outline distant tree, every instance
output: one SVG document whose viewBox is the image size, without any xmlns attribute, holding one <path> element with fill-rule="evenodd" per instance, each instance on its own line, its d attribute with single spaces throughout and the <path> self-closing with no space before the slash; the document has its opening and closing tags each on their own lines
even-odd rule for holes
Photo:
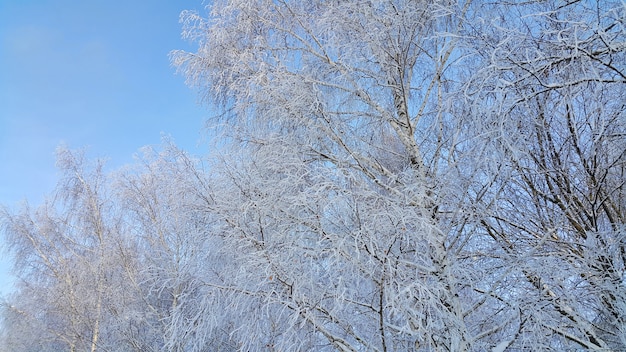
<svg viewBox="0 0 626 352">
<path fill-rule="evenodd" d="M 15 213 L 3 207 L 0 213 L 0 223 L 3 227 L 6 240 L 15 257 L 15 274 L 17 278 L 17 290 L 2 307 L 3 328 L 7 337 L 2 347 L 11 351 L 51 350 L 87 351 L 124 349 L 124 341 L 119 331 L 124 329 L 125 310 L 132 297 L 126 289 L 125 268 L 120 265 L 124 228 L 108 189 L 107 181 L 102 171 L 102 163 L 87 167 L 81 154 L 61 148 L 58 152 L 58 165 L 62 175 L 56 190 L 43 205 L 32 211 L 27 205 Z"/>
<path fill-rule="evenodd" d="M 219 320 L 226 323 L 226 316 L 221 316 L 221 307 L 206 307 L 204 302 L 210 299 L 211 289 L 205 282 L 213 280 L 226 258 L 216 258 L 218 247 L 216 237 L 212 235 L 211 214 L 207 207 L 208 199 L 203 198 L 209 185 L 206 173 L 196 161 L 167 141 L 160 151 L 145 147 L 137 164 L 121 173 L 115 183 L 120 202 L 132 226 L 134 247 L 137 251 L 137 258 L 140 265 L 131 283 L 142 301 L 136 313 L 135 325 L 138 329 L 135 342 L 141 351 L 186 351 L 190 350 L 205 351 L 221 351 L 229 346 L 229 334 L 218 331 L 205 331 L 197 328 L 206 320 Z"/>
</svg>

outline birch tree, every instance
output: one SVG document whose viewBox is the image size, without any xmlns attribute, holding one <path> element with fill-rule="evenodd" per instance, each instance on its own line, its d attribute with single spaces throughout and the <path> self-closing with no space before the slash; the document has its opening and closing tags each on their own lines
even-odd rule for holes
<svg viewBox="0 0 626 352">
<path fill-rule="evenodd" d="M 136 164 L 121 172 L 115 184 L 119 198 L 132 226 L 133 238 L 140 266 L 129 284 L 141 299 L 136 316 L 137 333 L 135 337 L 137 351 L 187 351 L 224 350 L 230 347 L 229 331 L 224 332 L 223 327 L 228 325 L 227 314 L 222 306 L 208 307 L 206 302 L 211 298 L 211 288 L 205 284 L 213 280 L 229 257 L 219 258 L 219 237 L 213 235 L 210 210 L 206 207 L 210 197 L 208 176 L 199 163 L 177 148 L 170 142 L 166 142 L 161 150 L 145 147 Z M 220 319 L 219 329 L 207 330 L 198 327 L 215 319 Z"/>
<path fill-rule="evenodd" d="M 623 287 L 623 49 L 623 5 L 609 2 L 493 4 L 464 2 L 368 1 L 320 2 L 214 1 L 207 19 L 192 13 L 185 13 L 186 35 L 200 44 L 197 53 L 174 52 L 173 60 L 207 99 L 223 109 L 217 120 L 237 150 L 245 150 L 222 165 L 227 198 L 215 204 L 214 213 L 221 214 L 227 246 L 242 252 L 240 273 L 220 289 L 254 317 L 243 325 L 249 349 L 323 346 L 338 350 L 439 350 L 621 348 Z"/>
<path fill-rule="evenodd" d="M 102 164 L 98 163 L 92 168 L 88 167 L 81 154 L 60 148 L 58 152 L 58 165 L 62 175 L 57 189 L 43 205 L 33 210 L 26 205 L 20 211 L 12 212 L 3 208 L 0 216 L 7 242 L 15 256 L 15 272 L 18 278 L 17 291 L 3 307 L 4 324 L 10 335 L 5 342 L 7 350 L 45 350 L 98 351 L 102 349 L 124 349 L 124 339 L 120 331 L 124 331 L 125 310 L 131 300 L 127 294 L 123 269 L 118 265 L 119 253 L 118 248 L 122 247 L 123 224 L 115 210 L 115 205 L 107 189 L 107 181 L 102 171 Z"/>
<path fill-rule="evenodd" d="M 253 319 L 245 322 L 245 336 L 254 336 L 245 348 L 260 349 L 269 345 L 278 349 L 322 347 L 340 350 L 409 350 L 422 348 L 468 350 L 473 339 L 468 324 L 484 323 L 484 316 L 473 322 L 465 319 L 476 295 L 466 278 L 483 274 L 464 272 L 462 252 L 468 249 L 467 227 L 476 221 L 467 211 L 467 191 L 476 176 L 476 159 L 462 158 L 466 154 L 481 155 L 481 147 L 470 145 L 451 95 L 460 91 L 461 73 L 454 66 L 464 55 L 456 46 L 470 4 L 404 1 L 293 2 L 283 1 L 220 1 L 213 3 L 209 20 L 192 13 L 184 14 L 188 36 L 199 41 L 198 53 L 174 53 L 174 60 L 192 83 L 205 90 L 208 98 L 224 107 L 224 132 L 244 154 L 223 164 L 223 184 L 230 184 L 214 211 L 222 216 L 227 244 L 237 249 L 241 270 L 222 290 L 242 303 L 242 312 L 257 311 Z"/>
</svg>

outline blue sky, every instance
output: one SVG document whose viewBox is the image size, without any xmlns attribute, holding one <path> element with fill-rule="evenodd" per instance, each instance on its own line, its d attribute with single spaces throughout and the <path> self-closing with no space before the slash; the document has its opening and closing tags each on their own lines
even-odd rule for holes
<svg viewBox="0 0 626 352">
<path fill-rule="evenodd" d="M 14 207 L 26 198 L 31 205 L 39 204 L 55 186 L 54 150 L 61 142 L 72 148 L 87 148 L 89 156 L 109 158 L 109 166 L 115 167 L 132 162 L 133 156 L 141 146 L 159 144 L 163 135 L 171 136 L 179 146 L 193 153 L 202 153 L 202 125 L 209 113 L 205 107 L 199 106 L 197 93 L 185 86 L 183 76 L 175 74 L 167 54 L 174 49 L 193 50 L 193 44 L 181 39 L 180 11 L 187 9 L 204 11 L 202 0 L 138 0 L 122 1 L 100 0 L 0 0 L 0 204 Z M 10 288 L 8 259 L 3 251 L 0 263 L 0 293 L 6 293 Z"/>
</svg>

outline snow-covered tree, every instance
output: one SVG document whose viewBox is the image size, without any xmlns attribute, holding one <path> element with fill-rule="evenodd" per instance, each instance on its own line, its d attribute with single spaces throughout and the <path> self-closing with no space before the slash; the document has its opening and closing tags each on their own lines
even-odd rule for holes
<svg viewBox="0 0 626 352">
<path fill-rule="evenodd" d="M 190 13 L 186 14 L 187 34 L 201 44 L 197 53 L 175 53 L 174 60 L 192 83 L 206 89 L 207 97 L 226 108 L 220 121 L 238 153 L 224 162 L 221 183 L 231 186 L 217 195 L 214 212 L 221 216 L 225 241 L 240 257 L 241 274 L 230 278 L 223 291 L 246 312 L 257 311 L 245 326 L 247 348 L 260 349 L 270 344 L 278 349 L 326 347 L 341 350 L 407 350 L 423 348 L 455 350 L 469 350 L 480 324 L 487 324 L 491 317 L 474 313 L 474 304 L 488 293 L 472 290 L 476 281 L 491 279 L 491 272 L 473 270 L 469 253 L 475 249 L 470 229 L 480 224 L 472 202 L 484 196 L 474 183 L 482 181 L 483 147 L 465 133 L 465 108 L 455 100 L 462 95 L 465 75 L 460 68 L 465 51 L 458 46 L 470 4 L 410 1 L 279 2 L 220 1 L 213 3 L 209 20 Z"/>
<path fill-rule="evenodd" d="M 293 2 L 292 1 L 214 1 L 208 19 L 193 13 L 185 13 L 186 35 L 200 44 L 197 53 L 174 52 L 174 61 L 192 84 L 203 90 L 206 98 L 224 109 L 216 120 L 234 146 L 220 173 L 225 192 L 217 195 L 214 213 L 221 216 L 226 245 L 240 259 L 241 270 L 221 289 L 249 319 L 241 327 L 250 349 L 322 346 L 340 350 L 443 350 L 609 348 L 623 346 L 624 198 L 624 49 L 623 4 L 606 2 L 491 4 L 480 2 L 393 1 Z"/>
<path fill-rule="evenodd" d="M 229 346 L 228 333 L 217 331 L 205 331 L 197 327 L 205 321 L 218 319 L 226 323 L 225 317 L 221 317 L 219 307 L 207 307 L 206 301 L 211 297 L 210 287 L 205 284 L 214 280 L 224 262 L 228 262 L 228 258 L 217 258 L 219 238 L 212 235 L 211 213 L 207 207 L 209 200 L 203 197 L 209 194 L 207 175 L 197 162 L 169 142 L 159 151 L 145 147 L 137 164 L 121 173 L 115 183 L 120 200 L 132 226 L 133 242 L 137 252 L 139 266 L 132 281 L 133 286 L 142 301 L 135 314 L 137 331 L 136 340 L 140 351 L 223 350 Z M 211 309 L 210 314 L 204 309 Z"/>
<path fill-rule="evenodd" d="M 3 328 L 7 330 L 2 348 L 13 351 L 48 350 L 95 351 L 104 348 L 111 350 L 124 350 L 125 309 L 133 298 L 127 290 L 121 250 L 124 246 L 124 226 L 108 187 L 108 182 L 102 170 L 102 163 L 88 165 L 80 152 L 73 152 L 61 147 L 58 151 L 58 166 L 62 174 L 57 189 L 42 206 L 32 209 L 25 205 L 21 210 L 13 212 L 3 208 L 0 215 L 7 243 L 14 253 L 17 290 L 3 306 Z"/>
</svg>

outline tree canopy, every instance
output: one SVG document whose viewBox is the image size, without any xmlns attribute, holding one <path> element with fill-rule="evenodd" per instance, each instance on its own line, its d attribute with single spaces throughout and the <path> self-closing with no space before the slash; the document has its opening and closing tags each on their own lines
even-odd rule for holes
<svg viewBox="0 0 626 352">
<path fill-rule="evenodd" d="M 214 153 L 194 158 L 167 141 L 160 150 L 145 149 L 135 166 L 108 175 L 78 152 L 59 149 L 59 167 L 64 175 L 48 201 L 39 207 L 0 211 L 0 220 L 14 256 L 19 289 L 2 304 L 3 333 L 0 347 L 8 350 L 197 351 L 218 350 L 423 351 L 622 350 L 626 349 L 626 8 L 621 1 L 538 1 L 516 2 L 381 0 L 314 1 L 214 0 L 205 13 L 183 12 L 184 36 L 198 44 L 195 52 L 172 51 L 172 62 L 216 113 L 207 123 L 213 127 Z"/>
</svg>

